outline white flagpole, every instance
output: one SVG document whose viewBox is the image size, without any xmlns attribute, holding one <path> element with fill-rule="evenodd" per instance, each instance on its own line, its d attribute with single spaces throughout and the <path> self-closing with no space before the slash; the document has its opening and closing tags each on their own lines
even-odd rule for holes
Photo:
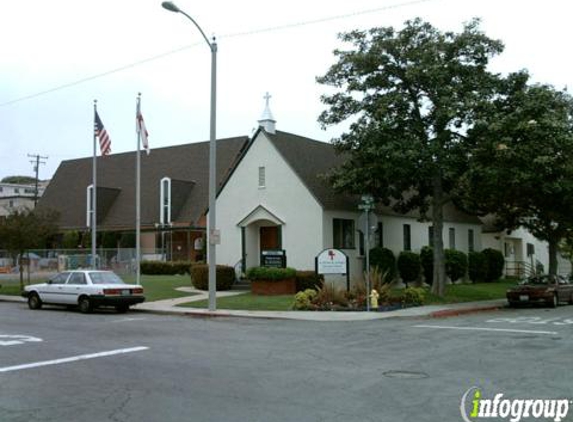
<svg viewBox="0 0 573 422">
<path fill-rule="evenodd" d="M 91 245 L 92 265 L 92 269 L 95 270 L 97 269 L 96 258 L 96 247 L 97 227 L 96 229 L 97 221 L 97 174 L 97 149 L 96 142 L 95 119 L 97 111 L 97 100 L 94 100 L 94 118 L 93 141 L 93 164 L 92 168 L 93 172 L 91 203 L 92 208 L 91 213 Z"/>
<path fill-rule="evenodd" d="M 136 284 L 140 285 L 140 263 L 141 257 L 140 234 L 141 229 L 140 228 L 141 220 L 140 211 L 140 187 L 141 165 L 140 151 L 141 135 L 137 122 L 137 118 L 140 113 L 140 109 L 141 93 L 138 93 L 136 109 L 136 126 L 137 138 L 136 167 Z"/>
</svg>

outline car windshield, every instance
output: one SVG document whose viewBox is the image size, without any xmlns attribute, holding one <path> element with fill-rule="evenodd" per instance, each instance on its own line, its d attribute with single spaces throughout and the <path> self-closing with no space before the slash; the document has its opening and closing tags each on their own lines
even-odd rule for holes
<svg viewBox="0 0 573 422">
<path fill-rule="evenodd" d="M 89 275 L 93 284 L 125 284 L 122 279 L 118 277 L 115 273 L 111 272 L 90 272 Z"/>
<path fill-rule="evenodd" d="M 554 284 L 550 277 L 546 276 L 539 276 L 537 277 L 532 277 L 526 280 L 523 284 L 540 285 Z"/>
</svg>

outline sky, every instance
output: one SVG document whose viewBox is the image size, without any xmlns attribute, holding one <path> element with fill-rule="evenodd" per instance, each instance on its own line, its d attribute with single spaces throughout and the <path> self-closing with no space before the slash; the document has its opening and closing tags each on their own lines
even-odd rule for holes
<svg viewBox="0 0 573 422">
<path fill-rule="evenodd" d="M 93 114 L 95 98 L 99 114 L 111 138 L 113 154 L 136 150 L 135 111 L 137 94 L 141 92 L 141 108 L 148 129 L 150 149 L 208 140 L 211 60 L 209 47 L 193 24 L 183 16 L 163 9 L 160 0 L 30 0 L 24 1 L 0 0 L 0 178 L 11 175 L 34 175 L 29 153 L 48 157 L 38 171 L 40 179 L 51 179 L 61 161 L 91 156 L 93 148 Z M 491 62 L 491 71 L 505 73 L 527 68 L 534 82 L 551 84 L 560 89 L 573 86 L 570 53 L 572 3 L 564 0 L 354 0 L 272 2 L 268 0 L 206 1 L 176 0 L 176 4 L 195 19 L 208 37 L 217 36 L 217 138 L 252 135 L 264 108 L 264 94 L 270 92 L 270 107 L 280 130 L 327 142 L 344 131 L 345 125 L 322 129 L 316 120 L 324 107 L 319 98 L 329 90 L 314 80 L 335 63 L 333 49 L 343 47 L 337 37 L 338 33 L 381 26 L 401 28 L 406 20 L 420 17 L 443 31 L 460 31 L 464 23 L 475 17 L 482 18 L 482 30 L 490 37 L 504 41 L 505 51 Z"/>
</svg>

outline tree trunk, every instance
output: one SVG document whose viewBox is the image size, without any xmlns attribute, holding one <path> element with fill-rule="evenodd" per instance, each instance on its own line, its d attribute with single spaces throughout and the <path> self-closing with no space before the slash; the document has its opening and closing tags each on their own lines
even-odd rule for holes
<svg viewBox="0 0 573 422">
<path fill-rule="evenodd" d="M 551 275 L 557 275 L 558 263 L 557 258 L 558 240 L 552 235 L 549 239 L 549 245 L 548 249 L 549 253 L 549 266 L 548 273 Z"/>
<path fill-rule="evenodd" d="M 433 276 L 432 293 L 443 298 L 445 291 L 445 264 L 443 238 L 443 215 L 444 197 L 441 176 L 434 176 L 433 185 L 432 212 L 433 236 L 432 240 L 433 254 Z"/>
</svg>

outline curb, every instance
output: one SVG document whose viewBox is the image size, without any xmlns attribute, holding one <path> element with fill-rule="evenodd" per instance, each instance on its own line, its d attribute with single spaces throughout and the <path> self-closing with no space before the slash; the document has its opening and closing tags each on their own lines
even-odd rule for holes
<svg viewBox="0 0 573 422">
<path fill-rule="evenodd" d="M 433 312 L 429 314 L 430 317 L 435 318 L 444 318 L 475 313 L 492 311 L 499 310 L 505 307 L 502 305 L 493 305 L 491 306 L 480 307 L 461 309 L 450 309 L 438 311 Z"/>
<path fill-rule="evenodd" d="M 177 311 L 157 309 L 140 309 L 134 308 L 129 311 L 134 312 L 148 313 L 160 315 L 187 317 L 202 319 L 232 318 L 253 319 L 276 320 L 281 320 L 285 321 L 289 320 L 294 321 L 298 320 L 305 321 L 300 319 L 281 316 L 257 315 L 251 315 L 230 313 L 225 311 L 217 311 L 213 312 L 205 311 Z"/>
</svg>

